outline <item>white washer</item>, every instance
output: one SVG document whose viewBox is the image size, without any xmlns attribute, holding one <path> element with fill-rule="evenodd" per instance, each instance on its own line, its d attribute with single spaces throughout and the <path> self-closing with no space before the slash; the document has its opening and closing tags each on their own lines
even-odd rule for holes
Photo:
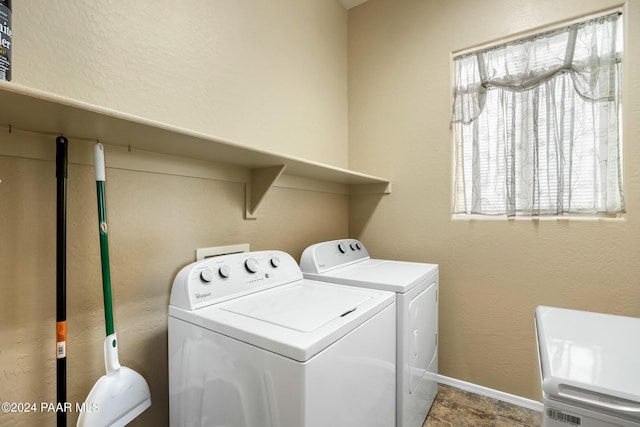
<svg viewBox="0 0 640 427">
<path fill-rule="evenodd" d="M 351 288 L 304 279 L 296 261 L 288 254 L 277 250 L 227 255 L 201 260 L 184 267 L 175 278 L 171 294 L 168 325 L 170 426 L 282 427 L 371 426 L 387 427 L 393 425 L 395 414 L 395 400 L 393 389 L 395 382 L 395 323 L 396 310 L 393 292 Z"/>
<path fill-rule="evenodd" d="M 535 320 L 542 384 L 544 411 L 544 426 L 549 427 L 640 427 L 640 318 L 636 318 L 550 307 L 538 306 L 535 313 Z"/>
<path fill-rule="evenodd" d="M 421 427 L 431 407 L 437 393 L 438 349 L 438 297 L 439 275 L 438 265 L 433 264 L 371 259 L 364 245 L 359 240 L 347 239 L 317 243 L 305 249 L 301 258 L 301 268 L 305 278 L 326 281 L 365 288 L 392 291 L 396 293 L 397 318 L 396 427 Z"/>
</svg>

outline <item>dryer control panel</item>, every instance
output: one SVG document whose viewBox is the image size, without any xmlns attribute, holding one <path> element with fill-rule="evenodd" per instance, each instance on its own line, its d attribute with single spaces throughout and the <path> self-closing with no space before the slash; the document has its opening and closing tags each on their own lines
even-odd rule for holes
<svg viewBox="0 0 640 427">
<path fill-rule="evenodd" d="M 365 247 L 360 241 L 353 239 L 343 239 L 318 243 L 308 247 L 304 251 L 301 258 L 301 269 L 306 273 L 323 273 L 335 268 L 344 266 L 365 259 L 369 259 L 369 255 Z"/>
<path fill-rule="evenodd" d="M 287 253 L 280 251 L 257 251 L 219 256 L 197 261 L 184 267 L 176 276 L 172 287 L 170 304 L 174 306 L 189 310 L 194 310 L 244 295 L 293 282 L 303 278 L 299 267 L 294 259 Z"/>
</svg>

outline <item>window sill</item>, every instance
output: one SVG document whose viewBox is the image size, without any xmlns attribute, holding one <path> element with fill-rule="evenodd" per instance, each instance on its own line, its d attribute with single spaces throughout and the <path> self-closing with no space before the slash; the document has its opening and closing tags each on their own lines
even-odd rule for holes
<svg viewBox="0 0 640 427">
<path fill-rule="evenodd" d="M 521 216 L 509 217 L 505 215 L 491 215 L 469 214 L 452 214 L 451 219 L 454 221 L 491 221 L 514 222 L 528 221 L 531 222 L 574 222 L 578 221 L 595 222 L 621 222 L 625 221 L 625 214 L 599 214 L 567 215 L 557 216 L 553 215 L 537 216 Z"/>
</svg>

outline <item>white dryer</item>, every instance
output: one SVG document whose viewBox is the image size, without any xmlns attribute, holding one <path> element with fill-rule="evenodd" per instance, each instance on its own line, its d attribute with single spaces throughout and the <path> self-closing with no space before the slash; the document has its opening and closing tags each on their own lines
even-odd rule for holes
<svg viewBox="0 0 640 427">
<path fill-rule="evenodd" d="M 396 293 L 397 324 L 396 413 L 396 427 L 421 427 L 437 394 L 438 350 L 438 297 L 439 275 L 438 265 L 433 264 L 371 259 L 364 245 L 357 240 L 347 239 L 317 243 L 305 249 L 301 258 L 301 268 L 305 278 L 343 284 L 363 288 L 392 291 Z"/>
<path fill-rule="evenodd" d="M 296 261 L 288 254 L 278 251 L 262 251 L 220 256 L 199 261 L 184 267 L 175 278 L 171 292 L 168 326 L 170 426 L 282 427 L 371 426 L 387 427 L 394 425 L 395 401 L 393 390 L 395 382 L 395 300 L 392 292 L 352 288 L 304 279 Z"/>
<path fill-rule="evenodd" d="M 550 307 L 538 306 L 535 312 L 535 322 L 542 384 L 544 411 L 544 426 L 549 427 L 579 426 L 584 427 L 640 427 L 640 318 L 629 317 Z"/>
</svg>

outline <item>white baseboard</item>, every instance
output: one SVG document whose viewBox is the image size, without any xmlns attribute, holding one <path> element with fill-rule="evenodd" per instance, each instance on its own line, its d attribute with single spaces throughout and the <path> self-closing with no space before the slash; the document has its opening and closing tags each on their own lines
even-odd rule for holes
<svg viewBox="0 0 640 427">
<path fill-rule="evenodd" d="M 441 375 L 438 375 L 438 382 L 444 384 L 448 385 L 470 392 L 489 397 L 505 402 L 521 406 L 535 411 L 542 412 L 543 410 L 543 404 L 540 402 L 532 400 L 486 387 L 475 384 L 452 378 Z"/>
</svg>

